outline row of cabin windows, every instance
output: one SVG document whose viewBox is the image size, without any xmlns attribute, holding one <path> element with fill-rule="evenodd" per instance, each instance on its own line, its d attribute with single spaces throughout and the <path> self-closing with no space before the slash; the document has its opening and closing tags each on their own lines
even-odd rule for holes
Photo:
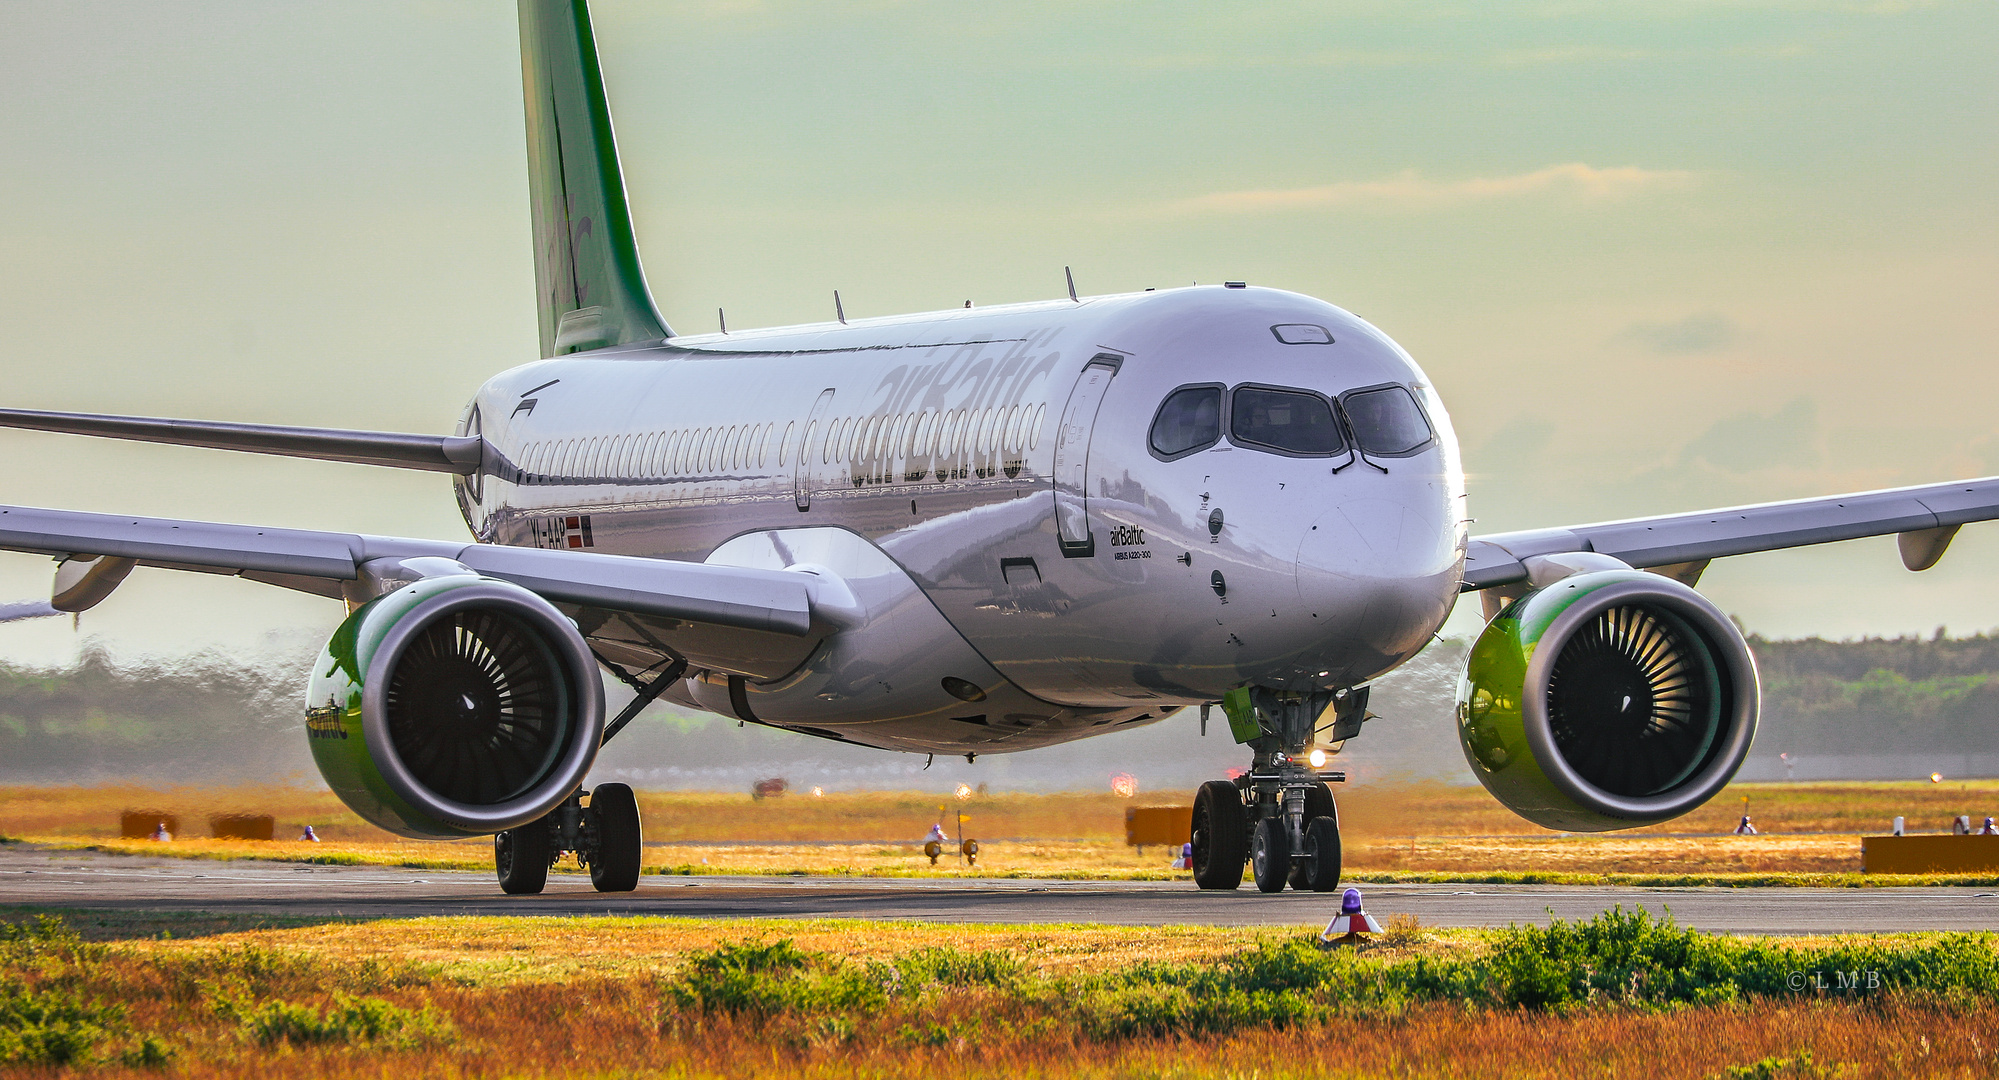
<svg viewBox="0 0 1999 1080">
<path fill-rule="evenodd" d="M 563 477 L 628 478 L 678 476 L 770 467 L 773 455 L 778 467 L 789 467 L 798 424 L 786 423 L 781 437 L 776 422 L 529 443 L 519 464 L 529 483 L 547 483 Z M 971 410 L 934 410 L 890 416 L 843 418 L 833 421 L 821 450 L 822 464 L 875 460 L 882 457 L 947 456 L 962 452 L 1019 452 L 1036 448 L 1046 406 L 1015 406 Z M 808 426 L 803 442 L 810 446 L 817 423 Z"/>
<path fill-rule="evenodd" d="M 832 421 L 820 453 L 822 464 L 952 456 L 959 453 L 1019 453 L 1036 448 L 1046 405 L 1009 405 L 981 409 L 931 410 L 887 416 L 842 418 Z M 806 440 L 810 446 L 814 433 L 808 429 Z"/>
<path fill-rule="evenodd" d="M 713 427 L 532 443 L 523 450 L 521 467 L 533 483 L 546 483 L 555 478 L 584 477 L 650 477 L 707 473 L 766 467 L 774 449 L 782 457 L 782 446 L 772 446 L 778 423 Z M 787 439 L 796 424 L 786 425 Z"/>
</svg>

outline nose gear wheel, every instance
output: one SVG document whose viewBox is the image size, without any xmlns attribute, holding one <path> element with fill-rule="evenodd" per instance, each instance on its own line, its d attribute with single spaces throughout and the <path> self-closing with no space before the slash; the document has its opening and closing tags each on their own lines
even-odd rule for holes
<svg viewBox="0 0 1999 1080">
<path fill-rule="evenodd" d="M 1252 874 L 1258 890 L 1267 894 L 1283 891 L 1291 870 L 1291 846 L 1288 830 L 1283 817 L 1267 817 L 1258 823 L 1252 840 L 1251 857 Z"/>
</svg>

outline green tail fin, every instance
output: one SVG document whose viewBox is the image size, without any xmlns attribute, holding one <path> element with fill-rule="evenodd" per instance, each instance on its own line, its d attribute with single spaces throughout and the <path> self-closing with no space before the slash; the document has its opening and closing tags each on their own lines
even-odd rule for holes
<svg viewBox="0 0 1999 1080">
<path fill-rule="evenodd" d="M 548 356 L 666 337 L 672 334 L 655 307 L 643 275 L 617 155 L 611 120 L 585 0 L 518 0 L 542 356 Z"/>
</svg>

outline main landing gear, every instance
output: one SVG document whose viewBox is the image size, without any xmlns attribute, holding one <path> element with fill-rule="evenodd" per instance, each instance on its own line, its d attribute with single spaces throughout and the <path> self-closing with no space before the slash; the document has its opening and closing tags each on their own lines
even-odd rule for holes
<svg viewBox="0 0 1999 1080">
<path fill-rule="evenodd" d="M 495 835 L 496 870 L 502 890 L 509 894 L 538 894 L 543 890 L 550 867 L 566 852 L 574 852 L 580 863 L 588 867 L 593 885 L 599 892 L 625 892 L 635 890 L 640 874 L 642 833 L 640 817 L 632 789 L 625 784 L 601 784 L 591 791 L 580 790 L 542 819 Z"/>
<path fill-rule="evenodd" d="M 1192 814 L 1192 871 L 1201 889 L 1233 890 L 1241 885 L 1246 863 L 1257 889 L 1268 894 L 1282 891 L 1287 883 L 1297 891 L 1330 892 L 1338 887 L 1341 871 L 1341 841 L 1336 803 L 1327 781 L 1343 782 L 1344 772 L 1320 772 L 1308 763 L 1321 715 L 1332 709 L 1332 739 L 1352 737 L 1365 714 L 1366 690 L 1291 695 L 1251 687 L 1229 702 L 1232 728 L 1255 752 L 1250 772 L 1236 779 L 1206 782 L 1197 793 Z"/>
</svg>

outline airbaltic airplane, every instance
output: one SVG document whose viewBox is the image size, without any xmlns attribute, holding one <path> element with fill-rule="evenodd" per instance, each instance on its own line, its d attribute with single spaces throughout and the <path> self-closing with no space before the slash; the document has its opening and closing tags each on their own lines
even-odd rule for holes
<svg viewBox="0 0 1999 1080">
<path fill-rule="evenodd" d="M 1609 830 L 1668 820 L 1708 801 L 1742 763 L 1758 721 L 1758 678 L 1741 633 L 1691 586 L 1717 557 L 1894 532 L 1910 570 L 1933 566 L 1962 523 L 1999 517 L 1999 479 L 1470 538 L 1459 450 L 1442 400 L 1411 357 L 1374 326 L 1319 299 L 1239 283 L 700 336 L 674 335 L 655 310 L 640 269 L 584 0 L 519 0 L 542 360 L 499 374 L 479 389 L 452 437 L 0 410 L 2 426 L 447 472 L 475 542 L 441 542 L 0 506 L 0 548 L 55 556 L 54 608 L 80 612 L 106 598 L 135 564 L 224 573 L 342 600 L 351 610 L 309 677 L 304 732 L 327 783 L 365 819 L 412 838 L 494 835 L 504 890 L 538 892 L 555 857 L 574 851 L 606 892 L 636 886 L 641 822 L 628 787 L 579 788 L 600 747 L 654 699 L 862 746 L 972 756 L 1044 747 L 1217 705 L 1251 767 L 1197 792 L 1191 840 L 1198 885 L 1232 890 L 1248 865 L 1260 890 L 1331 890 L 1340 878 L 1340 837 L 1327 756 L 1364 729 L 1369 683 L 1419 653 L 1465 591 L 1481 591 L 1489 624 L 1471 652 L 1456 719 L 1470 768 L 1496 797 L 1532 822 L 1567 830 Z M 600 667 L 638 690 L 632 706 L 606 724 Z"/>
</svg>

